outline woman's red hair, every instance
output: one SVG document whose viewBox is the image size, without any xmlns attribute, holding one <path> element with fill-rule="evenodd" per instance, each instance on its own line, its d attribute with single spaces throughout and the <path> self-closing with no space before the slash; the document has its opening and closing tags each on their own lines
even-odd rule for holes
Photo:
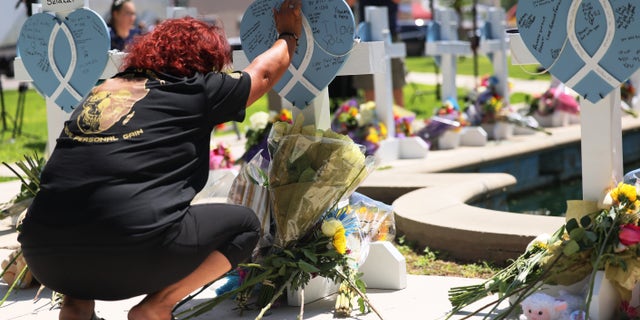
<svg viewBox="0 0 640 320">
<path fill-rule="evenodd" d="M 128 53 L 124 61 L 123 68 L 146 69 L 180 77 L 189 77 L 199 73 L 205 74 L 212 71 L 220 71 L 231 63 L 231 52 L 229 43 L 220 28 L 190 17 L 178 19 L 170 19 L 158 25 L 152 32 L 139 37 L 127 49 Z"/>
</svg>

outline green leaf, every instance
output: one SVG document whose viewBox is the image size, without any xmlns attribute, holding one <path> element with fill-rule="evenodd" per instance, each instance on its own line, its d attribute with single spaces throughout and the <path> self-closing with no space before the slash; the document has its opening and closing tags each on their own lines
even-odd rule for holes
<svg viewBox="0 0 640 320">
<path fill-rule="evenodd" d="M 288 260 L 281 257 L 275 257 L 271 262 L 274 268 L 280 268 L 278 267 L 285 265 Z"/>
<path fill-rule="evenodd" d="M 313 273 L 318 272 L 321 270 L 316 267 L 304 261 L 299 261 L 297 264 L 299 268 L 303 271 L 309 273 Z"/>
<path fill-rule="evenodd" d="M 586 233 L 585 231 L 585 237 L 592 243 L 596 243 L 598 241 L 598 237 L 597 234 L 591 231 L 587 231 Z"/>
<path fill-rule="evenodd" d="M 573 218 L 566 222 L 566 228 L 567 232 L 571 233 L 571 231 L 579 227 L 577 220 L 574 218 Z"/>
<path fill-rule="evenodd" d="M 585 234 L 585 229 L 579 228 L 575 228 L 569 232 L 569 237 L 570 235 L 571 240 L 578 241 L 578 242 L 582 240 L 584 238 Z"/>
<path fill-rule="evenodd" d="M 310 260 L 313 264 L 317 263 L 318 259 L 310 250 L 306 249 L 303 248 L 302 251 L 305 257 Z"/>
<path fill-rule="evenodd" d="M 279 270 L 278 273 L 278 275 L 284 277 L 286 274 L 286 265 L 282 265 Z"/>
<path fill-rule="evenodd" d="M 571 241 L 568 241 L 563 249 L 563 253 L 568 256 L 570 256 L 580 251 L 580 247 L 578 243 L 574 240 L 569 240 Z"/>
<path fill-rule="evenodd" d="M 583 228 L 587 228 L 591 225 L 592 221 L 591 217 L 587 215 L 580 219 L 580 223 Z"/>
</svg>

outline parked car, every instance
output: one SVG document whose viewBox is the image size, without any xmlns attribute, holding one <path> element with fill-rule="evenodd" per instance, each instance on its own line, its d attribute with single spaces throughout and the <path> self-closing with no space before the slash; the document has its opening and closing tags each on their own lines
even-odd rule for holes
<svg viewBox="0 0 640 320">
<path fill-rule="evenodd" d="M 432 15 L 428 8 L 426 8 L 419 2 L 412 1 L 401 3 L 399 6 L 398 22 L 396 31 L 399 39 L 405 43 L 407 51 L 407 56 L 423 56 L 428 27 L 428 23 L 431 19 Z"/>
<path fill-rule="evenodd" d="M 397 23 L 397 32 L 398 40 L 405 42 L 406 48 L 407 56 L 424 56 L 425 44 L 428 28 L 428 23 L 420 19 L 414 20 L 399 20 Z"/>
</svg>

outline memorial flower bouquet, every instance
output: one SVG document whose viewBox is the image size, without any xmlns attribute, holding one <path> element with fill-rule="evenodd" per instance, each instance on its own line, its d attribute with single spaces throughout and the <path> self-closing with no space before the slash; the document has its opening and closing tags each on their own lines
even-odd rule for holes
<svg viewBox="0 0 640 320">
<path fill-rule="evenodd" d="M 564 85 L 560 84 L 555 86 L 551 86 L 548 90 L 541 94 L 534 96 L 530 102 L 529 114 L 531 115 L 535 114 L 543 116 L 547 116 L 552 114 L 557 111 L 561 111 L 576 115 L 580 113 L 580 106 L 578 100 L 573 96 L 565 92 Z"/>
<path fill-rule="evenodd" d="M 600 209 L 596 203 L 583 201 L 571 202 L 567 212 L 567 222 L 551 236 L 541 236 L 535 239 L 513 263 L 481 284 L 463 287 L 452 288 L 449 292 L 449 299 L 453 307 L 450 316 L 481 299 L 497 293 L 496 299 L 475 312 L 491 307 L 490 312 L 492 319 L 503 319 L 516 310 L 520 302 L 532 294 L 554 285 L 562 285 L 567 286 L 582 282 L 586 283 L 586 292 L 576 292 L 584 298 L 584 311 L 588 317 L 597 272 L 602 271 L 618 292 L 624 305 L 630 302 L 632 289 L 640 282 L 640 228 L 639 223 L 640 202 L 636 188 L 632 185 L 621 183 L 610 191 Z M 509 299 L 511 306 L 506 310 L 500 310 L 496 316 L 498 304 Z"/>
<path fill-rule="evenodd" d="M 484 124 L 492 124 L 499 121 L 500 117 L 509 111 L 508 106 L 503 100 L 503 96 L 499 94 L 497 90 L 498 78 L 494 76 L 490 77 L 485 77 L 481 80 L 479 89 L 471 92 L 467 98 L 470 103 L 466 110 L 467 117 L 472 125 L 477 126 Z"/>
<path fill-rule="evenodd" d="M 462 128 L 469 125 L 467 118 L 465 113 L 461 112 L 457 102 L 452 99 L 447 101 L 439 108 L 434 111 L 434 115 L 430 118 L 424 121 L 425 126 L 419 130 L 416 134 L 432 146 L 438 146 L 438 139 L 449 130 L 456 132 L 460 132 Z"/>
<path fill-rule="evenodd" d="M 266 173 L 271 212 L 272 223 L 262 225 L 264 234 L 273 234 L 273 244 L 263 250 L 252 262 L 241 265 L 243 277 L 236 287 L 207 301 L 176 314 L 180 319 L 188 319 L 199 315 L 213 308 L 222 301 L 234 297 L 239 309 L 243 310 L 254 305 L 262 309 L 256 319 L 261 319 L 285 290 L 300 290 L 303 294 L 305 285 L 315 276 L 322 276 L 342 285 L 336 307 L 339 312 L 351 312 L 353 307 L 351 297 L 358 296 L 360 309 L 365 312 L 367 308 L 376 311 L 369 303 L 364 292 L 364 283 L 360 281 L 355 267 L 364 254 L 366 242 L 356 212 L 347 205 L 342 205 L 372 170 L 375 164 L 375 158 L 365 156 L 361 148 L 348 137 L 329 130 L 319 130 L 312 126 L 302 126 L 303 119 L 299 118 L 292 124 L 277 122 L 273 124 L 268 140 L 268 148 L 272 159 Z"/>
<path fill-rule="evenodd" d="M 224 169 L 228 169 L 234 167 L 234 161 L 232 157 L 231 151 L 228 146 L 223 143 L 218 143 L 215 147 L 210 150 L 209 159 L 209 170 Z"/>
<path fill-rule="evenodd" d="M 369 102 L 359 105 L 356 99 L 351 99 L 343 103 L 335 112 L 331 125 L 333 131 L 349 136 L 354 142 L 364 146 L 366 155 L 373 155 L 377 150 L 381 141 L 387 138 L 387 129 L 383 122 L 378 121 L 375 108 L 375 102 Z"/>
<path fill-rule="evenodd" d="M 402 108 L 398 106 L 393 106 L 393 114 L 396 130 L 395 136 L 399 138 L 410 137 L 415 135 L 413 127 L 413 123 L 416 118 L 416 114 L 406 109 Z"/>
</svg>

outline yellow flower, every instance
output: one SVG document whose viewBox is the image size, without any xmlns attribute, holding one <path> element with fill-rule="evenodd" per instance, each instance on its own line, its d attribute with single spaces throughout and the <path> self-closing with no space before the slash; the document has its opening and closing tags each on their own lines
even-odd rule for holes
<svg viewBox="0 0 640 320">
<path fill-rule="evenodd" d="M 340 231 L 338 230 L 343 230 L 343 234 L 344 232 L 344 228 L 340 220 L 334 219 L 329 219 L 327 220 L 326 220 L 322 223 L 321 228 L 323 234 L 328 237 L 333 237 Z"/>
<path fill-rule="evenodd" d="M 333 239 L 333 245 L 336 251 L 341 254 L 346 254 L 346 231 L 341 221 L 337 219 L 328 219 L 323 222 L 321 226 L 321 230 L 324 235 Z"/>
<path fill-rule="evenodd" d="M 626 200 L 632 203 L 635 203 L 637 199 L 637 192 L 635 186 L 629 185 L 630 184 L 619 183 L 617 187 L 611 190 L 610 194 L 613 201 L 619 203 Z"/>
<path fill-rule="evenodd" d="M 333 245 L 337 252 L 341 254 L 345 254 L 346 252 L 346 238 L 345 229 L 341 228 L 334 234 L 333 239 Z"/>
<path fill-rule="evenodd" d="M 548 249 L 548 242 L 551 237 L 549 234 L 541 234 L 529 243 L 526 249 L 526 251 L 530 251 L 535 249 L 540 250 L 544 250 Z"/>
<path fill-rule="evenodd" d="M 380 131 L 380 135 L 382 138 L 386 138 L 388 133 L 388 131 L 385 124 L 381 122 L 379 123 Z"/>
<path fill-rule="evenodd" d="M 370 126 L 368 134 L 365 140 L 375 144 L 379 143 L 380 140 L 377 132 L 375 128 L 371 127 Z"/>
</svg>

